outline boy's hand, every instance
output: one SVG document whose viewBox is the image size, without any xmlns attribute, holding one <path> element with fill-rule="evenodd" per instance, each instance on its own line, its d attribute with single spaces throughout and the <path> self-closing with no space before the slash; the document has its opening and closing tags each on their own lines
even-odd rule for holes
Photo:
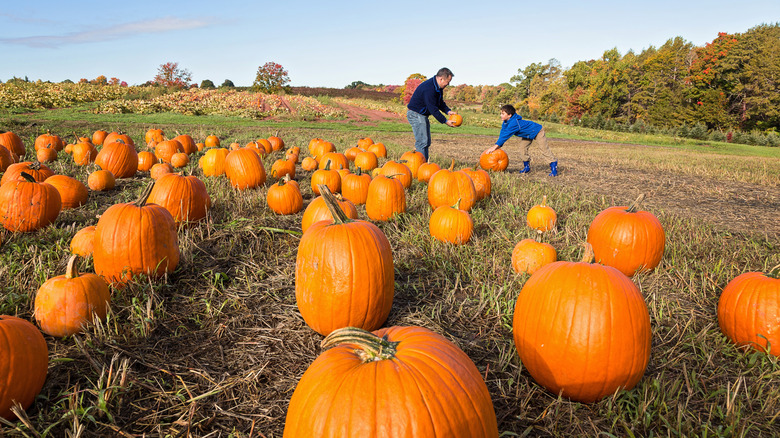
<svg viewBox="0 0 780 438">
<path fill-rule="evenodd" d="M 499 149 L 499 146 L 497 145 L 493 145 L 493 146 L 488 148 L 482 153 L 487 154 L 488 154 L 493 152 L 498 149 Z"/>
</svg>

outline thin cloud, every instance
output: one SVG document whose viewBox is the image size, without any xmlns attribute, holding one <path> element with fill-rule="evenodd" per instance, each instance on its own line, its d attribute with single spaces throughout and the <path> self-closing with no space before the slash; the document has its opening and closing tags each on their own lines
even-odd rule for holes
<svg viewBox="0 0 780 438">
<path fill-rule="evenodd" d="M 62 35 L 49 35 L 12 38 L 1 38 L 0 42 L 38 48 L 56 48 L 68 45 L 110 41 L 142 34 L 142 35 L 200 28 L 208 26 L 210 22 L 205 20 L 188 20 L 176 18 L 161 18 L 152 20 L 127 23 L 100 29 L 92 29 L 87 31 L 70 33 Z"/>
</svg>

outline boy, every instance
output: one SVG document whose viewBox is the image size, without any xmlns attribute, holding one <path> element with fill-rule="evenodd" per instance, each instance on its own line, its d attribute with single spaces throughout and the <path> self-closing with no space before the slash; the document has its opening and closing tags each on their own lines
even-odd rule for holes
<svg viewBox="0 0 780 438">
<path fill-rule="evenodd" d="M 542 155 L 548 162 L 551 170 L 548 176 L 557 176 L 557 159 L 548 147 L 544 129 L 540 124 L 524 119 L 516 113 L 516 109 L 511 105 L 505 105 L 501 107 L 500 114 L 502 124 L 498 140 L 495 145 L 485 150 L 484 153 L 490 153 L 502 147 L 507 140 L 513 135 L 521 138 L 521 156 L 525 167 L 519 173 L 525 173 L 530 172 L 530 158 L 529 154 L 530 144 L 535 143 L 541 151 Z"/>
</svg>

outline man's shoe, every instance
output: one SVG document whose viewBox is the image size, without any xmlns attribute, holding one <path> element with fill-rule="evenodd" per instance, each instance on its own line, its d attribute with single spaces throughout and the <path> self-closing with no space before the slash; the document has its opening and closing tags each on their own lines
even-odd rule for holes
<svg viewBox="0 0 780 438">
<path fill-rule="evenodd" d="M 521 174 L 530 172 L 530 161 L 524 161 L 524 168 L 518 172 L 521 173 Z"/>
<path fill-rule="evenodd" d="M 557 161 L 555 162 L 550 163 L 550 167 L 551 171 L 548 176 L 556 176 L 558 175 L 557 168 Z"/>
</svg>

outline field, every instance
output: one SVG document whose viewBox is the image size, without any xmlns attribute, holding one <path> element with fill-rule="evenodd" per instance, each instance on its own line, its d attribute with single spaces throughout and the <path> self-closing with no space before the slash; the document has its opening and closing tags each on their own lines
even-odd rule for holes
<svg viewBox="0 0 780 438">
<path fill-rule="evenodd" d="M 490 391 L 502 436 L 773 436 L 780 434 L 780 361 L 769 354 L 737 349 L 720 333 L 715 310 L 721 290 L 731 279 L 746 271 L 766 271 L 780 263 L 780 152 L 773 148 L 687 143 L 678 139 L 658 139 L 635 145 L 611 134 L 550 126 L 551 148 L 559 159 L 560 176 L 552 178 L 532 147 L 532 173 L 519 175 L 518 150 L 509 141 L 510 168 L 492 175 L 493 193 L 471 210 L 476 232 L 468 245 L 454 246 L 434 240 L 428 232 L 429 208 L 424 183 L 414 182 L 407 192 L 407 213 L 377 224 L 392 244 L 395 272 L 395 299 L 386 326 L 422 326 L 439 333 L 460 347 L 473 360 Z M 112 293 L 109 319 L 83 333 L 62 339 L 46 336 L 51 361 L 44 389 L 21 421 L 2 422 L 0 436 L 187 436 L 282 437 L 288 401 L 305 370 L 319 354 L 322 337 L 305 325 L 295 302 L 295 263 L 303 215 L 278 216 L 267 207 L 266 194 L 272 178 L 260 189 L 234 191 L 226 178 L 203 177 L 213 204 L 206 221 L 178 233 L 181 260 L 176 271 L 159 281 L 143 279 Z M 535 383 L 518 358 L 512 336 L 513 305 L 529 275 L 513 272 L 509 257 L 516 242 L 537 234 L 524 223 L 527 211 L 545 196 L 558 215 L 557 230 L 539 237 L 557 248 L 559 260 L 580 261 L 589 224 L 603 208 L 628 204 L 642 192 L 647 196 L 642 208 L 658 216 L 666 231 L 666 249 L 659 268 L 633 277 L 647 304 L 653 331 L 650 363 L 639 385 L 588 405 L 560 398 Z M 226 144 L 277 135 L 289 146 L 300 146 L 304 157 L 309 140 L 318 136 L 335 144 L 340 153 L 366 135 L 387 146 L 390 160 L 413 148 L 412 132 L 398 113 L 381 109 L 387 102 L 363 105 L 336 97 L 320 97 L 347 115 L 341 120 L 270 119 L 265 121 L 176 115 L 77 114 L 58 110 L 9 115 L 2 127 L 20 134 L 30 154 L 34 138 L 48 129 L 63 136 L 86 135 L 98 129 L 126 131 L 142 149 L 144 133 L 152 127 L 191 135 L 197 142 L 214 133 Z M 29 234 L 2 232 L 0 312 L 33 320 L 33 300 L 38 287 L 48 278 L 64 273 L 70 240 L 80 228 L 93 224 L 110 205 L 135 199 L 150 179 L 141 171 L 106 193 L 91 192 L 87 205 L 61 213 L 53 226 Z M 474 167 L 482 150 L 493 144 L 498 129 L 466 125 L 459 129 L 435 127 L 431 159 L 444 167 L 454 158 L 456 168 Z M 51 169 L 86 182 L 88 171 L 63 153 Z M 297 175 L 306 203 L 313 199 L 309 175 L 298 166 Z M 184 171 L 200 177 L 197 152 Z M 283 153 L 277 152 L 263 159 L 266 169 Z M 83 261 L 80 271 L 92 271 L 92 260 Z M 359 206 L 360 219 L 367 219 L 364 207 Z"/>
</svg>

